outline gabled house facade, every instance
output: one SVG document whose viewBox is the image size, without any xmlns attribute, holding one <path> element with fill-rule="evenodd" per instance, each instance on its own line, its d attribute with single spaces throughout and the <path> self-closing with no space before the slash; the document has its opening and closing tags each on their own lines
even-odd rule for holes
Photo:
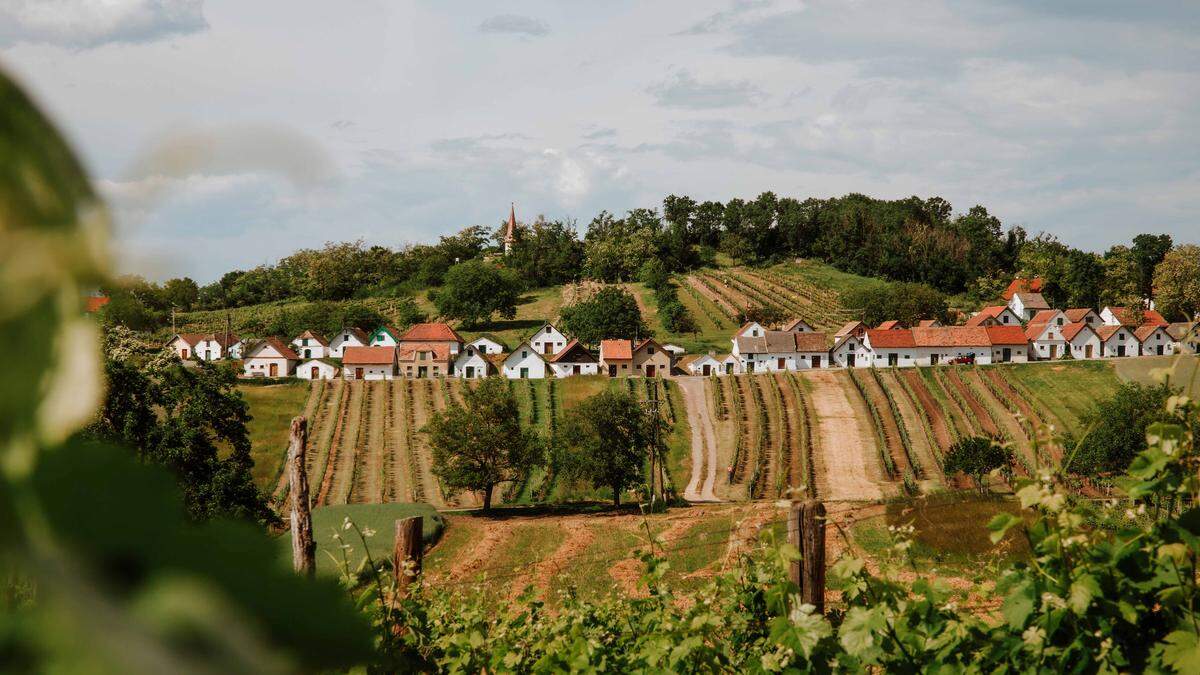
<svg viewBox="0 0 1200 675">
<path fill-rule="evenodd" d="M 1133 332 L 1139 343 L 1140 355 L 1145 356 L 1159 356 L 1172 354 L 1174 341 L 1164 326 L 1147 324 L 1139 327 Z"/>
<path fill-rule="evenodd" d="M 1038 311 L 1050 309 L 1049 305 L 1043 296 L 1039 293 L 1027 293 L 1019 292 L 1014 294 L 1008 304 L 1008 307 L 1023 321 L 1031 321 Z"/>
<path fill-rule="evenodd" d="M 467 347 L 472 347 L 477 351 L 482 353 L 491 355 L 504 353 L 507 349 L 505 345 L 497 339 L 490 336 L 484 335 L 478 337 L 464 345 L 464 349 Z"/>
<path fill-rule="evenodd" d="M 715 355 L 705 354 L 697 357 L 686 364 L 685 369 L 690 375 L 705 376 L 710 376 L 724 374 L 721 362 Z"/>
<path fill-rule="evenodd" d="M 329 351 L 329 343 L 324 337 L 310 330 L 307 330 L 292 340 L 291 344 L 294 350 L 299 354 L 302 359 L 318 359 L 330 356 Z"/>
<path fill-rule="evenodd" d="M 1007 363 L 1012 362 L 1023 363 L 1028 361 L 1030 357 L 1030 348 L 1024 333 L 1020 326 L 987 326 L 985 328 L 991 348 L 991 354 L 990 363 Z"/>
<path fill-rule="evenodd" d="M 465 379 L 479 379 L 488 377 L 495 372 L 492 362 L 487 357 L 493 353 L 486 351 L 488 344 L 477 344 L 478 340 L 465 345 L 454 361 L 451 375 Z"/>
<path fill-rule="evenodd" d="M 648 377 L 662 377 L 671 375 L 671 355 L 652 339 L 646 339 L 634 347 L 633 354 L 634 373 Z"/>
<path fill-rule="evenodd" d="M 1136 356 L 1140 354 L 1140 345 L 1132 330 L 1125 326 L 1106 324 L 1097 328 L 1096 332 L 1101 344 L 1101 356 L 1110 358 Z"/>
<path fill-rule="evenodd" d="M 1173 353 L 1178 354 L 1183 353 L 1194 354 L 1200 352 L 1200 335 L 1198 335 L 1196 326 L 1188 322 L 1177 322 L 1168 325 L 1167 330 L 1172 339 Z"/>
<path fill-rule="evenodd" d="M 463 338 L 456 333 L 448 324 L 440 322 L 414 324 L 397 339 L 400 346 L 407 344 L 416 344 L 427 345 L 431 344 L 444 346 L 451 362 L 457 356 L 464 342 Z"/>
<path fill-rule="evenodd" d="M 312 380 L 332 380 L 337 378 L 340 373 L 340 368 L 328 358 L 311 358 L 301 362 L 297 367 L 295 373 L 297 378 Z"/>
<path fill-rule="evenodd" d="M 569 339 L 551 323 L 545 323 L 534 333 L 528 338 L 527 343 L 540 354 L 547 357 L 555 354 L 566 347 Z"/>
<path fill-rule="evenodd" d="M 183 360 L 188 360 L 197 358 L 195 350 L 196 346 L 205 336 L 201 334 L 189 333 L 175 334 L 167 341 L 166 346 L 178 357 Z"/>
<path fill-rule="evenodd" d="M 503 376 L 510 379 L 545 379 L 548 368 L 545 358 L 533 348 L 531 344 L 526 341 L 517 346 L 505 359 L 501 371 Z"/>
<path fill-rule="evenodd" d="M 1083 323 L 1094 329 L 1104 323 L 1099 314 L 1095 310 L 1088 308 L 1072 308 L 1064 310 L 1068 323 Z"/>
<path fill-rule="evenodd" d="M 456 356 L 451 354 L 448 345 L 441 343 L 403 342 L 396 348 L 397 356 L 397 368 L 400 375 L 407 378 L 415 378 L 444 377 L 451 374 Z"/>
<path fill-rule="evenodd" d="M 395 327 L 388 325 L 382 325 L 369 335 L 368 346 L 396 347 L 399 343 L 401 334 Z"/>
<path fill-rule="evenodd" d="M 580 375 L 596 375 L 599 371 L 599 363 L 589 350 L 576 340 L 572 338 L 565 347 L 548 359 L 551 370 L 556 377 L 566 377 Z"/>
<path fill-rule="evenodd" d="M 829 353 L 831 365 L 839 367 L 866 368 L 872 366 L 872 357 L 866 346 L 864 337 L 860 337 L 853 334 L 847 334 L 834 338 L 834 344 Z"/>
<path fill-rule="evenodd" d="M 395 347 L 381 346 L 367 346 L 363 347 L 346 347 L 343 352 L 343 379 L 348 380 L 371 381 L 390 380 L 396 378 L 397 368 L 397 351 Z"/>
<path fill-rule="evenodd" d="M 200 360 L 210 361 L 228 358 L 236 359 L 241 357 L 243 344 L 240 338 L 233 334 L 218 333 L 206 335 L 195 344 L 193 350 L 194 357 Z"/>
<path fill-rule="evenodd" d="M 291 347 L 274 337 L 269 337 L 259 342 L 246 351 L 243 363 L 243 377 L 287 377 L 292 375 L 296 366 L 300 360 L 298 356 Z"/>
<path fill-rule="evenodd" d="M 1062 330 L 1062 335 L 1067 344 L 1072 357 L 1077 360 L 1089 360 L 1099 358 L 1101 354 L 1101 342 L 1095 328 L 1084 320 L 1067 324 Z"/>
<path fill-rule="evenodd" d="M 810 332 L 815 332 L 815 329 L 808 323 L 802 319 L 796 318 L 789 321 L 782 326 L 781 330 L 785 332 L 797 333 Z"/>
<path fill-rule="evenodd" d="M 1003 305 L 993 306 L 985 307 L 967 320 L 964 325 L 970 327 L 986 326 L 997 325 L 1006 326 L 1021 325 L 1021 318 L 1007 306 Z"/>
<path fill-rule="evenodd" d="M 346 327 L 336 333 L 329 343 L 328 356 L 335 358 L 342 358 L 344 347 L 357 346 L 355 347 L 368 346 L 370 343 L 370 337 L 363 331 L 357 328 Z"/>
</svg>

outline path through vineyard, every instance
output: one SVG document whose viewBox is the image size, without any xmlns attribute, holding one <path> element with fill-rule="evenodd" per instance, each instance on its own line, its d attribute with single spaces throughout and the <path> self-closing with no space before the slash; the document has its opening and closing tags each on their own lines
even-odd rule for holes
<svg viewBox="0 0 1200 675">
<path fill-rule="evenodd" d="M 691 427 L 691 473 L 689 482 L 684 491 L 684 498 L 689 501 L 718 501 L 714 491 L 717 466 L 717 439 L 708 400 L 705 393 L 704 379 L 696 377 L 681 377 L 676 380 L 684 399 Z"/>
<path fill-rule="evenodd" d="M 865 434 L 860 422 L 860 416 L 846 395 L 846 391 L 838 377 L 847 377 L 845 373 L 822 370 L 812 370 L 805 373 L 811 382 L 811 398 L 818 420 L 816 454 L 818 493 L 822 499 L 828 501 L 881 499 L 885 494 L 877 481 L 881 478 L 875 440 Z"/>
</svg>

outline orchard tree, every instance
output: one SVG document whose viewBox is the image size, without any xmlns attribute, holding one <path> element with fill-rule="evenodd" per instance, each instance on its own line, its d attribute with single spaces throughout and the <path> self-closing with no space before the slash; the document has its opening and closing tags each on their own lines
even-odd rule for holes
<svg viewBox="0 0 1200 675">
<path fill-rule="evenodd" d="M 614 506 L 620 506 L 620 496 L 622 491 L 641 482 L 644 476 L 644 468 L 650 452 L 654 449 L 654 422 L 631 393 L 625 391 L 605 390 L 584 400 L 566 415 L 561 440 L 564 447 L 558 463 L 559 469 L 567 475 L 585 480 L 597 487 L 606 487 L 612 490 Z"/>
<path fill-rule="evenodd" d="M 563 308 L 561 312 L 561 324 L 564 330 L 573 335 L 583 343 L 589 345 L 598 344 L 602 339 L 619 338 L 649 337 L 653 335 L 643 320 L 635 298 L 626 290 L 618 286 L 606 286 L 592 296 Z"/>
<path fill-rule="evenodd" d="M 1153 282 L 1155 269 L 1172 249 L 1173 241 L 1169 234 L 1152 234 L 1144 233 L 1137 235 L 1133 238 L 1132 254 L 1137 263 L 1139 272 L 1139 292 L 1141 298 L 1150 298 L 1153 292 Z"/>
<path fill-rule="evenodd" d="M 974 436 L 960 439 L 947 452 L 944 462 L 944 471 L 948 474 L 961 472 L 971 477 L 981 493 L 985 492 L 986 484 L 986 475 L 992 471 L 1009 466 L 1011 451 L 990 438 L 982 436 Z"/>
<path fill-rule="evenodd" d="M 454 404 L 434 416 L 425 429 L 430 436 L 434 472 L 444 484 L 452 488 L 483 492 L 483 510 L 490 510 L 495 487 L 502 482 L 518 480 L 543 461 L 544 449 L 542 439 L 536 432 L 521 427 L 519 410 L 514 396 L 501 378 L 487 378 L 477 388 L 464 390 L 462 405 Z"/>
<path fill-rule="evenodd" d="M 514 318 L 521 288 L 520 280 L 510 271 L 481 260 L 470 260 L 451 267 L 445 275 L 441 289 L 432 295 L 435 306 L 443 316 L 460 319 L 465 327 L 470 328 L 489 321 L 495 313 L 508 319 Z"/>
<path fill-rule="evenodd" d="M 1165 316 L 1180 320 L 1193 320 L 1200 311 L 1200 245 L 1182 245 L 1169 252 L 1157 267 L 1154 274 L 1154 290 L 1156 306 Z"/>
</svg>

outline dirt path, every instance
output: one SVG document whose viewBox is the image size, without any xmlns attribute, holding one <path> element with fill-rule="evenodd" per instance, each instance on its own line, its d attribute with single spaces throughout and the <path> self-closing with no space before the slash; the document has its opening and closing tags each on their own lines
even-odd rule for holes
<svg viewBox="0 0 1200 675">
<path fill-rule="evenodd" d="M 473 576 L 488 567 L 494 564 L 494 554 L 506 542 L 511 539 L 517 524 L 517 519 L 495 520 L 488 522 L 481 527 L 482 535 L 471 547 L 461 552 L 455 559 L 446 576 L 452 580 L 464 580 Z"/>
<path fill-rule="evenodd" d="M 714 491 L 717 469 L 717 444 L 716 433 L 705 392 L 704 379 L 697 377 L 680 377 L 675 379 L 682 393 L 689 423 L 691 427 L 691 473 L 689 481 L 684 490 L 684 498 L 689 501 L 718 501 Z"/>
<path fill-rule="evenodd" d="M 919 405 L 929 417 L 931 426 L 934 433 L 935 439 L 943 454 L 953 445 L 953 436 L 942 413 L 942 409 L 926 386 L 924 381 L 916 371 L 906 370 L 898 377 L 904 377 L 909 386 L 919 401 Z"/>
<path fill-rule="evenodd" d="M 892 372 L 880 372 L 882 383 L 891 389 L 901 416 L 901 421 L 908 434 L 915 472 L 918 478 L 932 481 L 935 485 L 944 483 L 934 449 L 935 439 L 931 438 L 926 428 L 922 414 L 915 406 L 900 382 Z"/>
<path fill-rule="evenodd" d="M 805 373 L 813 385 L 810 398 L 818 420 L 819 454 L 821 460 L 817 467 L 825 474 L 820 496 L 827 500 L 869 500 L 882 498 L 885 494 L 879 483 L 881 470 L 876 457 L 874 438 L 864 433 L 855 410 L 843 386 L 853 386 L 843 383 L 835 371 L 814 370 Z"/>
</svg>

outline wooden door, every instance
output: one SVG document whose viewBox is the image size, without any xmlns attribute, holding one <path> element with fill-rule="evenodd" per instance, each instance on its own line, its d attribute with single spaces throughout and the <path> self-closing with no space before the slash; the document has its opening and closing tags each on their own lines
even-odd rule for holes
<svg viewBox="0 0 1200 675">
<path fill-rule="evenodd" d="M 847 354 L 847 363 L 848 367 L 855 367 L 856 363 L 856 354 Z"/>
<path fill-rule="evenodd" d="M 270 363 L 268 368 L 270 377 L 278 377 L 278 363 Z"/>
<path fill-rule="evenodd" d="M 320 379 L 320 370 L 318 366 L 313 366 L 310 370 L 310 378 L 315 380 L 316 379 Z"/>
<path fill-rule="evenodd" d="M 786 359 L 781 357 L 777 359 L 777 370 L 786 370 Z"/>
<path fill-rule="evenodd" d="M 186 348 L 182 348 L 180 354 L 181 352 L 181 359 L 186 360 L 189 358 L 189 350 Z"/>
<path fill-rule="evenodd" d="M 1002 362 L 1009 362 L 1011 359 L 1011 349 L 1006 347 L 1002 349 L 1002 359 L 1001 357 Z"/>
<path fill-rule="evenodd" d="M 1057 357 L 1057 345 L 1052 343 L 1049 347 L 1049 358 L 1052 360 Z"/>
<path fill-rule="evenodd" d="M 574 375 L 580 375 L 581 373 L 581 367 L 578 363 L 573 365 L 573 369 L 572 371 Z"/>
<path fill-rule="evenodd" d="M 1093 345 L 1087 344 L 1084 349 L 1085 354 L 1085 358 L 1091 359 L 1093 355 Z"/>
<path fill-rule="evenodd" d="M 617 373 L 617 367 L 614 365 L 608 365 L 608 373 L 610 377 L 616 377 Z"/>
<path fill-rule="evenodd" d="M 812 368 L 821 368 L 822 358 L 819 356 L 812 356 Z"/>
<path fill-rule="evenodd" d="M 549 342 L 545 342 L 543 345 L 543 351 L 545 355 L 553 355 L 553 343 Z"/>
<path fill-rule="evenodd" d="M 364 375 L 364 369 L 361 367 L 355 367 L 355 380 L 362 380 Z"/>
<path fill-rule="evenodd" d="M 653 377 L 655 374 L 655 366 L 652 364 L 647 364 L 645 367 L 645 373 L 647 377 Z"/>
<path fill-rule="evenodd" d="M 704 365 L 702 368 L 702 372 L 703 376 L 709 376 L 711 373 L 711 366 L 709 365 Z"/>
</svg>

